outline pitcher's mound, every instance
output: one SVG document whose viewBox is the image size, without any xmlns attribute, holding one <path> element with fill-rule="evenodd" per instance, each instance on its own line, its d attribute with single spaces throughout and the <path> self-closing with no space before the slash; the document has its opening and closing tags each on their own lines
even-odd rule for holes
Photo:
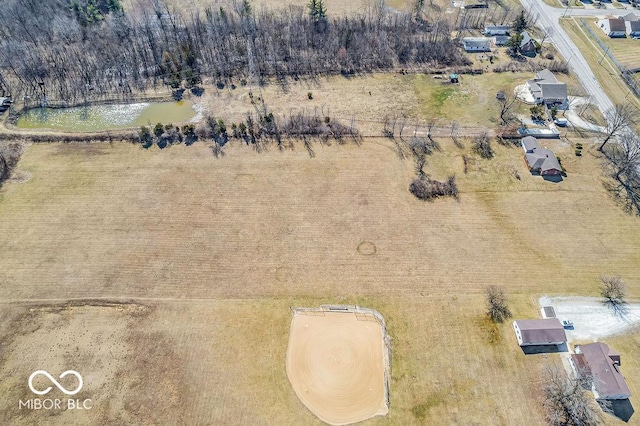
<svg viewBox="0 0 640 426">
<path fill-rule="evenodd" d="M 340 425 L 362 421 L 377 415 L 384 415 L 388 414 L 387 380 L 389 376 L 389 361 L 388 342 L 382 317 L 376 311 L 350 307 L 323 307 L 319 309 L 297 309 L 292 320 L 286 363 L 287 375 L 297 395 L 307 408 L 322 420 L 332 425 Z"/>
</svg>

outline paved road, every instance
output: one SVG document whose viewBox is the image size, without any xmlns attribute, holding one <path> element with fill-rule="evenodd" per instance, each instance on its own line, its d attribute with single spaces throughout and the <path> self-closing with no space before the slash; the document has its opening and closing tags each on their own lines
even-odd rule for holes
<svg viewBox="0 0 640 426">
<path fill-rule="evenodd" d="M 575 44 L 561 26 L 558 21 L 563 15 L 572 13 L 581 16 L 597 16 L 608 15 L 621 16 L 631 12 L 622 8 L 617 10 L 575 9 L 555 8 L 545 4 L 540 0 L 520 0 L 524 8 L 532 13 L 537 19 L 536 25 L 549 35 L 547 40 L 551 41 L 563 57 L 567 60 L 570 68 L 587 92 L 591 95 L 592 101 L 600 110 L 603 114 L 614 106 L 598 82 L 584 57 Z"/>
</svg>

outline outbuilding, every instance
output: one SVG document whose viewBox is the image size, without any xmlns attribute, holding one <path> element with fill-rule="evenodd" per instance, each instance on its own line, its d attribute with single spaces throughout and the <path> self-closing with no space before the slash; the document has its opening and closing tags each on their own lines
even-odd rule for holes
<svg viewBox="0 0 640 426">
<path fill-rule="evenodd" d="M 524 320 L 517 320 L 513 322 L 513 326 L 518 343 L 521 347 L 525 346 L 544 345 L 561 345 L 567 342 L 566 336 L 564 328 L 558 318 L 548 318 L 544 319 Z"/>
</svg>

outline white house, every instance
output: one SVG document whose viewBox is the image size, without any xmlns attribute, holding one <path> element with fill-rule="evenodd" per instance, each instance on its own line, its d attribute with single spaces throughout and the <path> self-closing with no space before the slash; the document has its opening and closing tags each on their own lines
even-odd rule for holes
<svg viewBox="0 0 640 426">
<path fill-rule="evenodd" d="M 626 37 L 626 31 L 625 20 L 620 18 L 606 17 L 598 21 L 597 22 L 598 27 L 602 29 L 608 36 L 612 38 L 621 37 Z"/>
<path fill-rule="evenodd" d="M 625 21 L 625 26 L 626 32 L 629 37 L 639 37 L 640 35 L 640 21 L 636 20 L 637 21 Z"/>
<path fill-rule="evenodd" d="M 487 52 L 491 51 L 490 46 L 491 39 L 484 37 L 465 37 L 462 41 L 464 50 L 468 52 Z"/>
<path fill-rule="evenodd" d="M 486 35 L 491 36 L 501 36 L 508 35 L 510 30 L 510 26 L 506 25 L 494 25 L 492 26 L 485 26 L 484 29 L 483 33 Z"/>
<path fill-rule="evenodd" d="M 567 84 L 558 81 L 551 71 L 545 69 L 537 72 L 534 79 L 527 81 L 527 85 L 537 104 L 557 104 L 564 105 L 567 101 Z"/>
</svg>

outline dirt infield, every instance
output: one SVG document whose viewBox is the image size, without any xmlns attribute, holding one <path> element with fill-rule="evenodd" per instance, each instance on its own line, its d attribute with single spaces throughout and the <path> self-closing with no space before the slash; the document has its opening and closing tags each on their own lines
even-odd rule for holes
<svg viewBox="0 0 640 426">
<path fill-rule="evenodd" d="M 388 411 L 387 394 L 388 352 L 384 329 L 372 312 L 346 310 L 338 311 L 327 310 L 307 311 L 297 310 L 292 320 L 286 363 L 287 375 L 298 397 L 315 415 L 329 424 L 340 425 L 362 421 L 377 415 L 386 415 Z"/>
</svg>

